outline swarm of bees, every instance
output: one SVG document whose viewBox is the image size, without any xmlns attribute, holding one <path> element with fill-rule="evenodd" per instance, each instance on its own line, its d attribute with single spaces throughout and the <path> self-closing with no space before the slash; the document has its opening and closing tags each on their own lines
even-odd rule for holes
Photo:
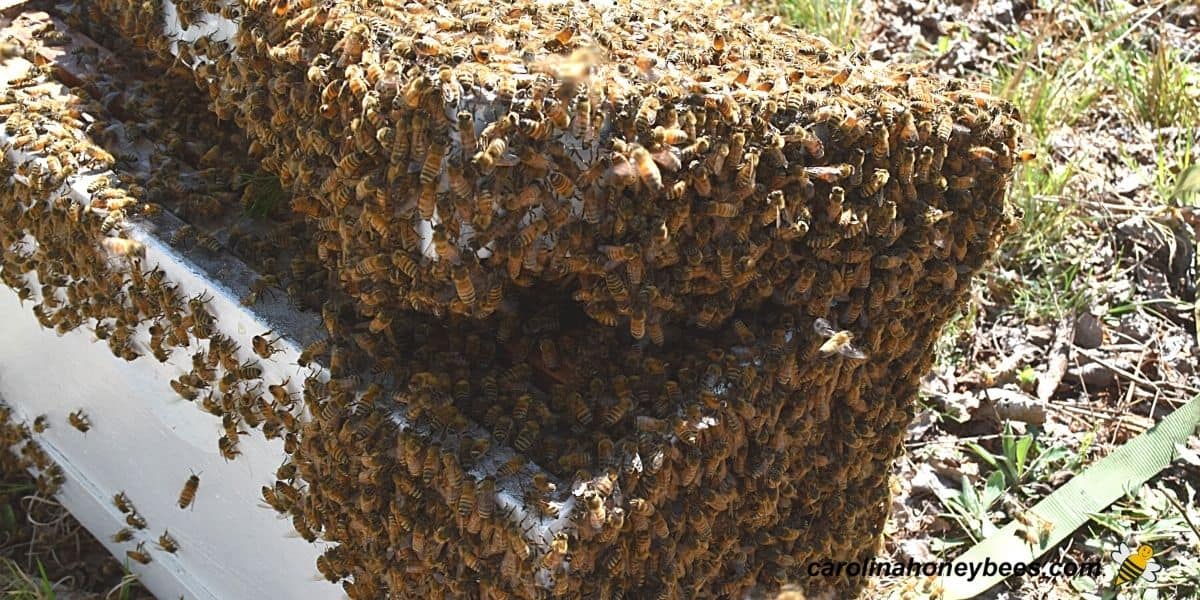
<svg viewBox="0 0 1200 600">
<path fill-rule="evenodd" d="M 27 233 L 45 250 L 5 253 L 4 283 L 42 300 L 34 310 L 49 328 L 92 326 L 118 357 L 138 358 L 128 330 L 149 326 L 156 359 L 209 339 L 172 388 L 223 420 L 219 449 L 231 460 L 247 427 L 283 439 L 289 459 L 262 492 L 263 503 L 288 516 L 303 539 L 334 541 L 315 567 L 352 597 L 735 597 L 801 580 L 808 560 L 856 560 L 874 555 L 887 513 L 889 463 L 899 452 L 920 376 L 931 365 L 933 341 L 1012 220 L 1003 193 L 1018 153 L 1015 114 L 1008 104 L 956 82 L 931 80 L 911 67 L 874 67 L 768 18 L 694 0 L 651 11 L 632 4 L 446 2 L 433 5 L 356 2 L 178 1 L 183 27 L 213 15 L 240 22 L 235 38 L 164 42 L 161 3 L 102 0 L 83 7 L 85 19 L 147 43 L 148 60 L 190 71 L 227 129 L 180 118 L 193 135 L 155 129 L 207 170 L 197 177 L 170 160 L 167 177 L 135 184 L 190 222 L 169 241 L 251 258 L 264 273 L 243 302 L 252 305 L 276 288 L 321 314 L 330 337 L 303 350 L 299 365 L 326 364 L 330 378 L 310 376 L 296 396 L 243 357 L 274 361 L 276 334 L 262 333 L 244 350 L 214 327 L 203 297 L 182 298 L 169 281 L 141 265 L 137 245 L 94 240 L 120 237 L 123 193 L 96 194 L 105 210 L 82 211 L 68 201 L 45 201 L 47 175 L 36 171 L 0 195 L 0 239 L 11 248 Z M 240 143 L 292 198 L 274 233 L 236 230 L 222 243 L 202 225 L 245 203 L 229 186 L 238 168 L 219 159 Z M 199 480 L 194 474 L 179 495 L 179 507 L 191 506 Z M 859 581 L 814 581 L 850 595 Z M 32 119 L 63 121 L 67 111 L 47 108 Z M 69 298 L 30 289 L 25 273 Z M 146 84 L 159 94 L 187 95 L 168 83 Z M 527 516 L 500 502 L 515 492 Z M 160 549 L 176 547 L 165 532 Z"/>
<path fill-rule="evenodd" d="M 514 290 L 549 284 L 574 297 L 592 319 L 661 345 L 669 324 L 715 330 L 736 312 L 771 305 L 802 310 L 811 316 L 856 321 L 864 304 L 884 301 L 888 290 L 870 283 L 888 274 L 872 264 L 876 256 L 901 257 L 915 280 L 945 264 L 940 281 L 957 276 L 954 265 L 988 244 L 987 231 L 955 228 L 1004 209 L 990 191 L 1000 188 L 1018 155 L 1012 107 L 997 98 L 926 78 L 913 68 L 868 66 L 771 18 L 733 17 L 710 3 L 688 2 L 650 19 L 632 4 L 606 8 L 568 3 L 536 8 L 463 0 L 426 7 L 354 2 L 236 3 L 208 6 L 237 13 L 241 29 L 232 39 L 202 38 L 179 52 L 203 88 L 213 92 L 213 109 L 244 127 L 263 166 L 302 201 L 300 208 L 318 228 L 318 249 L 364 316 L 410 311 L 481 318 L 494 313 Z M 185 2 L 181 27 L 207 11 L 202 2 Z M 119 16 L 127 3 L 114 0 L 96 8 Z M 235 69 L 233 50 L 256 67 Z"/>
</svg>

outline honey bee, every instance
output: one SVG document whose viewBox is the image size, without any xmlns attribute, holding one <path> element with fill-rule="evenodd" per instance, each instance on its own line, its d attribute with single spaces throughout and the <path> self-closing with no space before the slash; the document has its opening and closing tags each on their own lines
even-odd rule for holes
<svg viewBox="0 0 1200 600">
<path fill-rule="evenodd" d="M 564 532 L 558 532 L 551 541 L 549 549 L 540 561 L 541 566 L 548 569 L 552 568 L 558 564 L 569 552 L 569 536 Z"/>
<path fill-rule="evenodd" d="M 731 219 L 737 217 L 740 211 L 739 205 L 731 202 L 709 202 L 705 208 L 704 215 Z"/>
<path fill-rule="evenodd" d="M 491 518 L 495 508 L 495 481 L 491 476 L 483 478 L 476 483 L 475 500 L 475 514 L 481 519 L 486 521 Z"/>
<path fill-rule="evenodd" d="M 819 318 L 814 321 L 813 327 L 817 334 L 827 338 L 818 349 L 823 354 L 829 354 L 836 353 L 853 360 L 861 360 L 867 357 L 852 345 L 854 337 L 853 333 L 845 330 L 835 331 L 832 325 L 825 319 Z"/>
<path fill-rule="evenodd" d="M 953 125 L 954 121 L 952 116 L 948 113 L 942 113 L 938 118 L 935 130 L 935 134 L 940 142 L 944 144 L 948 142 L 953 131 Z"/>
<path fill-rule="evenodd" d="M 127 557 L 141 564 L 145 565 L 150 563 L 152 559 L 150 555 L 144 549 L 144 542 L 139 542 L 135 550 L 130 550 L 126 551 Z"/>
<path fill-rule="evenodd" d="M 170 532 L 165 530 L 158 538 L 158 544 L 159 548 L 166 552 L 174 554 L 178 551 L 179 547 L 178 543 L 173 536 L 168 533 Z"/>
<path fill-rule="evenodd" d="M 140 258 L 145 256 L 145 246 L 140 242 L 122 238 L 104 237 L 101 242 L 105 249 L 115 256 L 134 258 Z"/>
<path fill-rule="evenodd" d="M 849 177 L 853 174 L 854 170 L 853 166 L 849 164 L 839 164 L 841 165 L 821 166 L 805 167 L 804 172 L 808 177 L 829 183 L 833 183 Z"/>
<path fill-rule="evenodd" d="M 528 461 L 524 455 L 517 454 L 500 465 L 497 470 L 496 477 L 501 478 L 510 477 L 520 472 Z"/>
<path fill-rule="evenodd" d="M 636 168 L 637 175 L 646 186 L 654 193 L 661 193 L 664 189 L 661 173 L 650 152 L 641 146 L 637 146 L 632 149 L 630 156 Z"/>
<path fill-rule="evenodd" d="M 134 511 L 133 505 L 129 500 L 126 494 L 122 491 L 114 495 L 113 500 L 114 506 L 122 513 L 130 513 Z"/>
<path fill-rule="evenodd" d="M 483 150 L 475 154 L 472 161 L 476 166 L 485 171 L 488 171 L 495 167 L 497 163 L 507 150 L 507 141 L 502 137 L 496 137 L 489 142 Z"/>
<path fill-rule="evenodd" d="M 889 181 L 890 175 L 889 171 L 882 169 L 876 169 L 868 180 L 865 181 L 861 189 L 861 194 L 865 197 L 873 196 L 880 191 L 883 187 Z"/>
<path fill-rule="evenodd" d="M 442 165 L 447 147 L 447 140 L 441 136 L 437 136 L 432 141 L 428 149 L 420 171 L 420 181 L 423 186 L 430 186 L 442 171 Z"/>
<path fill-rule="evenodd" d="M 282 337 L 278 336 L 273 340 L 267 338 L 272 332 L 268 331 L 263 334 L 252 337 L 252 344 L 254 352 L 263 359 L 269 359 L 276 353 L 281 351 L 273 345 Z"/>
<path fill-rule="evenodd" d="M 185 483 L 179 495 L 178 502 L 179 509 L 186 509 L 194 503 L 195 497 L 200 481 L 200 477 L 193 472 Z"/>
<path fill-rule="evenodd" d="M 68 414 L 68 421 L 70 425 L 82 433 L 86 433 L 90 430 L 91 426 L 90 420 L 82 410 L 76 410 Z"/>
<path fill-rule="evenodd" d="M 132 529 L 125 527 L 113 534 L 110 539 L 115 543 L 124 543 L 133 539 L 134 533 Z"/>
<path fill-rule="evenodd" d="M 604 504 L 604 499 L 599 494 L 591 490 L 584 492 L 583 498 L 587 522 L 590 527 L 595 530 L 599 530 L 603 528 L 607 515 Z"/>
<path fill-rule="evenodd" d="M 661 145 L 678 145 L 688 141 L 690 137 L 687 131 L 677 128 L 668 128 L 661 126 L 655 126 L 652 131 L 652 138 L 655 143 Z M 703 154 L 701 146 L 706 147 L 708 143 L 706 139 L 702 144 L 698 139 L 697 144 L 699 145 L 691 150 L 691 154 Z"/>
<path fill-rule="evenodd" d="M 919 143 L 919 137 L 917 127 L 913 116 L 910 111 L 904 111 L 901 115 L 900 119 L 899 138 L 905 144 L 911 146 Z"/>
<path fill-rule="evenodd" d="M 126 515 L 126 523 L 130 526 L 140 530 L 146 528 L 147 524 L 144 518 L 136 512 L 131 512 Z"/>
</svg>

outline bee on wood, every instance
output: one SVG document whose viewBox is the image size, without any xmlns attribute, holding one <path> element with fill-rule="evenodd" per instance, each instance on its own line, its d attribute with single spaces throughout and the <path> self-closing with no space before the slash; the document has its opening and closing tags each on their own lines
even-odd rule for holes
<svg viewBox="0 0 1200 600">
<path fill-rule="evenodd" d="M 137 529 L 145 529 L 147 526 L 145 519 L 135 511 L 133 511 L 126 515 L 125 521 L 128 525 Z"/>
<path fill-rule="evenodd" d="M 68 421 L 70 425 L 82 433 L 86 433 L 90 430 L 91 426 L 90 420 L 82 410 L 76 410 L 68 414 Z"/>
<path fill-rule="evenodd" d="M 195 497 L 201 480 L 197 474 L 192 473 L 185 483 L 179 495 L 178 502 L 179 509 L 186 509 L 194 503 Z"/>
<path fill-rule="evenodd" d="M 166 552 L 174 554 L 178 551 L 179 547 L 178 543 L 173 536 L 172 537 L 166 529 L 158 538 L 158 544 L 159 548 Z"/>
<path fill-rule="evenodd" d="M 144 550 L 144 542 L 139 542 L 135 550 L 130 550 L 126 551 L 127 557 L 143 565 L 149 564 L 152 560 L 151 556 Z"/>
<path fill-rule="evenodd" d="M 274 340 L 267 338 L 273 332 L 269 331 L 262 334 L 252 337 L 252 346 L 255 353 L 263 359 L 269 359 L 276 353 L 281 351 L 273 345 L 283 336 L 277 336 Z"/>
</svg>

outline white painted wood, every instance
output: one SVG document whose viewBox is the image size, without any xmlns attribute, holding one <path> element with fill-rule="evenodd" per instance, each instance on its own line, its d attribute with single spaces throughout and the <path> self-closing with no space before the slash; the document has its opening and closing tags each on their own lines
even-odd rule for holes
<svg viewBox="0 0 1200 600">
<path fill-rule="evenodd" d="M 129 363 L 116 357 L 85 328 L 62 335 L 41 327 L 27 305 L 21 306 L 14 291 L 0 285 L 0 395 L 27 423 L 43 413 L 49 418 L 50 428 L 34 437 L 63 469 L 67 479 L 58 499 L 115 555 L 123 559 L 134 543 L 114 544 L 109 537 L 126 524 L 110 498 L 123 489 L 149 525 L 134 541 L 144 541 L 154 560 L 148 566 L 129 561 L 130 568 L 157 597 L 194 599 L 341 598 L 341 588 L 316 579 L 315 561 L 322 548 L 297 537 L 290 523 L 260 504 L 259 488 L 274 481 L 273 473 L 284 457 L 281 443 L 255 432 L 241 440 L 242 457 L 226 463 L 215 445 L 221 430 L 220 421 L 172 392 L 167 381 L 182 372 L 182 364 L 159 364 L 150 357 Z M 182 511 L 176 504 L 178 493 L 192 470 L 202 477 L 194 507 Z M 68 425 L 67 414 L 81 408 L 93 425 L 85 435 Z M 167 528 L 181 546 L 174 556 L 158 549 L 155 540 Z"/>
</svg>

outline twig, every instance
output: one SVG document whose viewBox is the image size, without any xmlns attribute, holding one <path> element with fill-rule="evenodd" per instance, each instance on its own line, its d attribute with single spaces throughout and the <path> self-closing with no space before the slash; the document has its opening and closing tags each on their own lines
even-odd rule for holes
<svg viewBox="0 0 1200 600">
<path fill-rule="evenodd" d="M 928 441 L 907 443 L 904 446 L 909 449 L 915 449 L 931 445 L 944 444 L 953 444 L 965 441 L 980 441 L 1001 438 L 1002 434 L 987 434 L 978 436 L 962 437 L 951 436 Z"/>
<path fill-rule="evenodd" d="M 1070 317 L 1060 320 L 1056 331 L 1055 338 L 1045 370 L 1038 377 L 1036 393 L 1037 400 L 1044 405 L 1056 391 L 1066 372 L 1068 363 L 1068 356 L 1074 331 L 1075 317 L 1073 313 Z"/>
<path fill-rule="evenodd" d="M 1183 506 L 1169 494 L 1163 494 L 1172 505 L 1178 511 L 1195 534 L 1198 540 L 1200 540 L 1200 529 L 1194 524 L 1189 515 Z"/>
<path fill-rule="evenodd" d="M 1147 386 L 1156 391 L 1163 386 L 1186 392 L 1190 395 L 1200 393 L 1200 389 L 1184 384 L 1176 383 L 1165 380 L 1157 382 L 1152 381 L 1123 369 L 1116 365 L 1089 352 L 1084 349 L 1079 349 L 1093 361 L 1133 381 Z"/>
</svg>

